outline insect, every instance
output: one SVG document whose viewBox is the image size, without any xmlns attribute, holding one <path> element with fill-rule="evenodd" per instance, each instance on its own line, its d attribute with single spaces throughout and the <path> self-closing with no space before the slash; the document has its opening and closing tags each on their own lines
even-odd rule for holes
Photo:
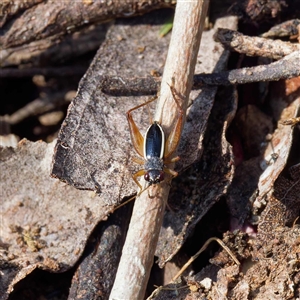
<svg viewBox="0 0 300 300">
<path fill-rule="evenodd" d="M 135 110 L 147 105 L 157 99 L 157 97 L 153 98 L 146 102 L 131 109 L 127 113 L 127 118 L 129 125 L 132 142 L 135 150 L 141 158 L 135 158 L 134 161 L 139 164 L 145 167 L 131 176 L 142 191 L 142 187 L 136 178 L 144 176 L 144 178 L 150 185 L 159 183 L 163 181 L 166 173 L 175 177 L 179 174 L 165 165 L 178 161 L 180 159 L 178 156 L 171 158 L 172 155 L 175 151 L 179 142 L 183 123 L 183 116 L 184 114 L 177 95 L 172 85 L 170 87 L 171 91 L 178 108 L 178 114 L 177 119 L 171 132 L 167 138 L 161 125 L 160 126 L 161 121 L 154 121 L 148 128 L 144 136 L 144 138 L 140 132 L 132 117 L 132 112 Z"/>
</svg>

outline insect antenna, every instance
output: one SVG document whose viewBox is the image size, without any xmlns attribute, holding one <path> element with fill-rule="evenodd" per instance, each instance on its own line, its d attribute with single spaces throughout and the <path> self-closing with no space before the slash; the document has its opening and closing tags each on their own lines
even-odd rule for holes
<svg viewBox="0 0 300 300">
<path fill-rule="evenodd" d="M 148 186 L 138 193 L 138 194 L 131 197 L 127 200 L 115 207 L 112 211 L 112 213 L 114 212 L 121 207 L 127 204 L 133 200 L 138 196 L 139 196 L 151 186 L 149 184 Z"/>
</svg>

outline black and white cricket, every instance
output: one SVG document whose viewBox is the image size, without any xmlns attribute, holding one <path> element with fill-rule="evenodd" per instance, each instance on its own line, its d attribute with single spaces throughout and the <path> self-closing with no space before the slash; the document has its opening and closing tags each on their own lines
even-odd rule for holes
<svg viewBox="0 0 300 300">
<path fill-rule="evenodd" d="M 153 98 L 146 102 L 131 109 L 127 113 L 127 118 L 129 125 L 132 143 L 137 153 L 139 154 L 140 158 L 134 158 L 134 161 L 139 164 L 145 167 L 132 175 L 133 179 L 142 191 L 142 187 L 136 178 L 144 176 L 144 178 L 150 185 L 159 183 L 163 181 L 166 173 L 171 174 L 174 178 L 179 174 L 173 170 L 166 167 L 169 164 L 178 161 L 179 157 L 170 158 L 175 151 L 179 142 L 183 123 L 183 116 L 184 114 L 173 86 L 170 86 L 171 91 L 178 108 L 178 117 L 172 130 L 166 140 L 164 131 L 159 121 L 154 121 L 148 128 L 144 136 L 144 138 L 140 132 L 132 117 L 132 112 L 154 101 L 157 97 Z"/>
</svg>

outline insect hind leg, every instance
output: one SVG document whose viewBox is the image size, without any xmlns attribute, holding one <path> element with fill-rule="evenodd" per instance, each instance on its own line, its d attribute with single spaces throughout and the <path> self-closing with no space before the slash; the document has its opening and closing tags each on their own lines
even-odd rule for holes
<svg viewBox="0 0 300 300">
<path fill-rule="evenodd" d="M 165 144 L 165 153 L 164 158 L 167 158 L 171 156 L 175 151 L 179 143 L 181 135 L 181 133 L 183 125 L 183 120 L 184 112 L 181 106 L 180 100 L 182 98 L 173 87 L 174 79 L 173 77 L 172 79 L 172 85 L 169 85 L 173 98 L 177 105 L 178 111 L 178 116 L 175 124 L 170 134 L 169 135 Z"/>
</svg>

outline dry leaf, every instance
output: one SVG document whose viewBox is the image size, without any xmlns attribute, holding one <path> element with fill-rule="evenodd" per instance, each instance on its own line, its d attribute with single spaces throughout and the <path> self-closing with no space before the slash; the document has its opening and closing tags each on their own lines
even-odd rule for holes
<svg viewBox="0 0 300 300">
<path fill-rule="evenodd" d="M 5 269 L 7 280 L 2 283 L 0 294 L 4 294 L 11 291 L 14 284 L 38 267 L 42 269 L 54 271 L 65 271 L 74 265 L 84 249 L 87 237 L 98 222 L 106 218 L 109 209 L 98 198 L 94 193 L 86 191 L 80 191 L 55 179 L 50 178 L 50 169 L 53 152 L 54 143 L 48 144 L 41 142 L 33 143 L 23 139 L 16 148 L 1 148 L 1 191 L 2 201 L 0 202 L 2 219 L 1 226 L 1 270 Z"/>
</svg>

